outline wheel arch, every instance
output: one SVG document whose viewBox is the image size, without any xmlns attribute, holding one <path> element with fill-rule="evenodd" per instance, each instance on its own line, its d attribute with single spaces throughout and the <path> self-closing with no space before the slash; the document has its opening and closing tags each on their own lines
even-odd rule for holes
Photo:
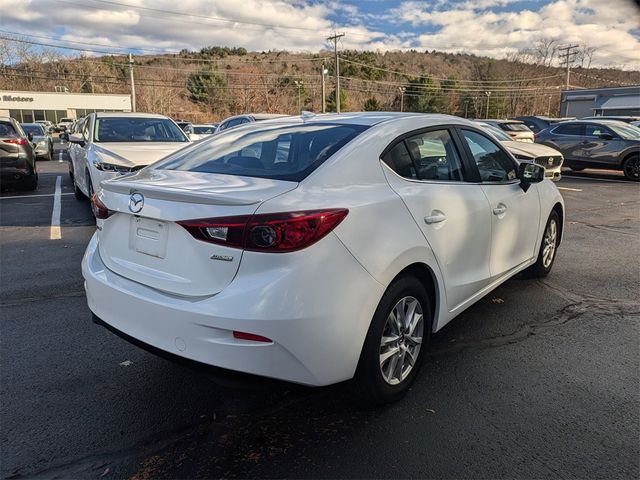
<svg viewBox="0 0 640 480">
<path fill-rule="evenodd" d="M 558 214 L 559 218 L 559 231 L 558 244 L 559 246 L 562 241 L 564 228 L 564 210 L 562 205 L 559 201 L 552 207 L 552 211 L 554 211 Z"/>
<path fill-rule="evenodd" d="M 623 168 L 624 163 L 629 159 L 636 156 L 640 156 L 640 150 L 633 150 L 628 152 L 623 155 L 622 160 L 620 164 L 620 168 Z"/>
<path fill-rule="evenodd" d="M 405 275 L 410 275 L 419 280 L 427 291 L 430 301 L 430 310 L 432 322 L 432 331 L 435 331 L 438 324 L 438 314 L 441 304 L 439 286 L 437 278 L 434 271 L 427 264 L 420 262 L 414 262 L 404 268 L 395 276 L 390 284 L 398 278 Z"/>
</svg>

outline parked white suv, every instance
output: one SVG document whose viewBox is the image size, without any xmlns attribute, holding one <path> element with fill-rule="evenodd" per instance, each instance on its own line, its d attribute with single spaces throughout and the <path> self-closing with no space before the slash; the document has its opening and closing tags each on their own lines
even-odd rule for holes
<svg viewBox="0 0 640 480">
<path fill-rule="evenodd" d="M 80 131 L 69 135 L 71 166 L 70 171 L 72 175 L 75 195 L 79 199 L 91 196 L 101 188 L 100 182 L 138 170 L 186 146 L 189 142 L 187 135 L 169 118 L 161 115 L 141 113 L 94 113 L 87 116 L 84 120 Z"/>
<path fill-rule="evenodd" d="M 365 397 L 375 402 L 395 401 L 407 391 L 427 353 L 430 335 L 517 272 L 543 277 L 551 270 L 563 230 L 564 203 L 555 185 L 544 177 L 544 169 L 532 163 L 519 163 L 494 139 L 469 121 L 453 116 L 398 113 L 351 113 L 283 118 L 239 126 L 200 142 L 132 175 L 108 181 L 94 198 L 99 228 L 87 247 L 82 266 L 89 307 L 98 323 L 150 350 L 200 363 L 310 385 L 326 385 L 354 378 Z"/>
</svg>

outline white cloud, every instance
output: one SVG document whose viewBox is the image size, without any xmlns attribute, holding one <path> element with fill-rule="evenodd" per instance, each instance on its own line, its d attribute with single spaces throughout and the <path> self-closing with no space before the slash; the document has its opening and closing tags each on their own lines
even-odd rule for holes
<svg viewBox="0 0 640 480">
<path fill-rule="evenodd" d="M 341 44 L 343 48 L 385 50 L 410 48 L 472 53 L 502 58 L 511 52 L 529 47 L 539 38 L 553 38 L 559 41 L 586 44 L 596 48 L 593 63 L 601 66 L 612 65 L 640 70 L 639 39 L 640 13 L 632 0 L 550 0 L 540 3 L 536 10 L 518 9 L 518 4 L 531 5 L 520 0 L 438 0 L 430 2 L 408 0 L 393 8 L 379 1 L 380 15 L 362 12 L 356 1 L 330 0 L 323 3 L 309 0 L 242 0 L 242 8 L 228 0 L 180 0 L 121 0 L 132 5 L 147 7 L 151 10 L 74 0 L 56 1 L 54 9 L 48 0 L 0 0 L 0 10 L 3 14 L 1 29 L 51 37 L 56 27 L 56 38 L 97 44 L 174 51 L 185 49 L 197 50 L 208 45 L 242 46 L 250 50 L 317 51 L 326 46 L 325 38 L 334 30 L 347 32 Z M 182 12 L 187 15 L 164 14 L 161 10 Z M 297 28 L 275 28 L 267 25 L 277 25 Z M 341 18 L 337 25 L 331 18 Z M 232 20 L 225 22 L 213 18 Z"/>
</svg>

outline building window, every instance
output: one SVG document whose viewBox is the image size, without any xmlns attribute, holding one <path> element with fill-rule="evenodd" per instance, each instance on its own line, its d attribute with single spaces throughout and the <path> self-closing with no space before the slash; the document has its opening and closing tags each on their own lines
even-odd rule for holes
<svg viewBox="0 0 640 480">
<path fill-rule="evenodd" d="M 10 110 L 9 113 L 10 117 L 22 123 L 22 117 L 21 110 Z"/>
</svg>

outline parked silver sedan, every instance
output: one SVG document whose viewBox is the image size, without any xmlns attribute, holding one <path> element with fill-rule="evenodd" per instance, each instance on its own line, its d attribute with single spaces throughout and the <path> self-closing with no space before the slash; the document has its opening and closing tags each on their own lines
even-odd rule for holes
<svg viewBox="0 0 640 480">
<path fill-rule="evenodd" d="M 50 134 L 46 131 L 44 126 L 39 123 L 24 123 L 20 125 L 27 134 L 31 134 L 31 141 L 34 147 L 34 152 L 37 158 L 43 160 L 52 160 L 53 154 L 53 140 Z"/>
</svg>

